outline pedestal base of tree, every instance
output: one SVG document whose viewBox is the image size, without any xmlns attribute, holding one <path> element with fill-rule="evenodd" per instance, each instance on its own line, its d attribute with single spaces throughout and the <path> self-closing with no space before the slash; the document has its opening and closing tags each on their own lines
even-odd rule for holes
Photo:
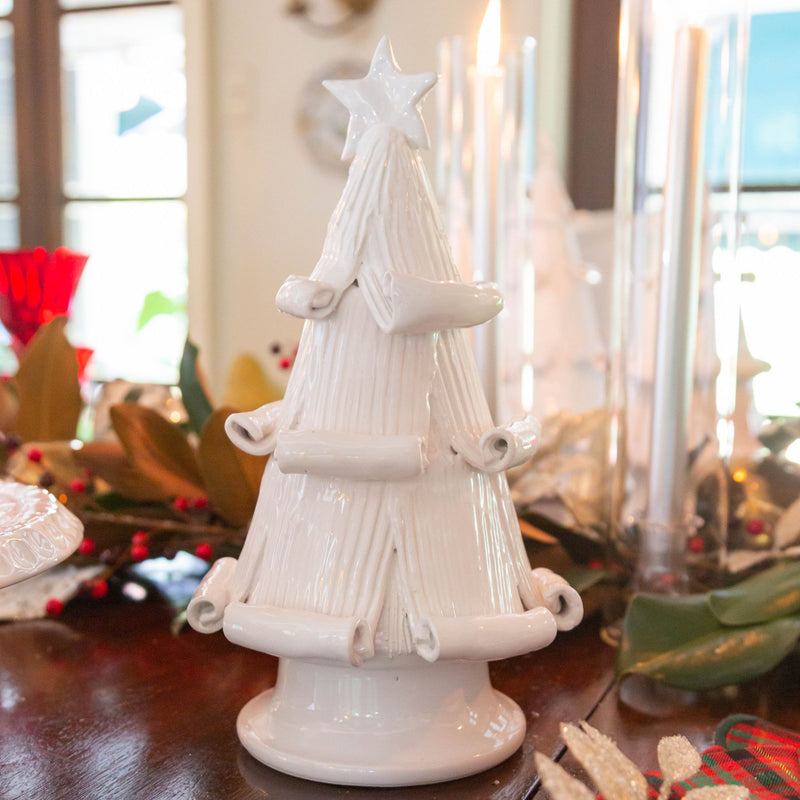
<svg viewBox="0 0 800 800">
<path fill-rule="evenodd" d="M 292 775 L 328 783 L 367 786 L 399 786 L 431 783 L 459 778 L 488 769 L 511 756 L 521 743 L 525 733 L 525 715 L 511 699 L 491 688 L 487 663 L 466 661 L 428 663 L 415 656 L 389 658 L 378 656 L 361 668 L 317 661 L 281 659 L 276 687 L 255 697 L 240 711 L 236 731 L 245 748 L 259 761 Z"/>
</svg>

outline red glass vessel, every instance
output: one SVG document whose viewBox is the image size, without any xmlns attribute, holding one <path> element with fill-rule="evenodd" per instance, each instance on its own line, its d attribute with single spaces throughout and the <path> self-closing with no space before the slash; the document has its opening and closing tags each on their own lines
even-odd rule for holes
<svg viewBox="0 0 800 800">
<path fill-rule="evenodd" d="M 12 336 L 12 347 L 19 356 L 39 328 L 57 316 L 69 314 L 70 306 L 88 256 L 62 247 L 51 252 L 39 247 L 31 250 L 0 251 L 0 320 Z"/>
</svg>

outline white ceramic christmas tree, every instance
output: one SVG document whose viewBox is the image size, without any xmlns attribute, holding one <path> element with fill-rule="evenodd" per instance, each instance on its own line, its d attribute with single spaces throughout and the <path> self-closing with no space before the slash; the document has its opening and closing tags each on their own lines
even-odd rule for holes
<svg viewBox="0 0 800 800">
<path fill-rule="evenodd" d="M 524 738 L 525 720 L 518 706 L 490 686 L 487 662 L 539 649 L 579 621 L 582 611 L 579 595 L 550 570 L 530 568 L 503 472 L 532 454 L 538 428 L 532 420 L 494 428 L 463 328 L 490 320 L 503 305 L 494 285 L 463 283 L 453 263 L 436 206 L 417 148 L 428 143 L 418 104 L 435 83 L 435 74 L 401 74 L 386 39 L 379 43 L 368 74 L 363 79 L 325 84 L 352 112 L 343 158 L 354 157 L 344 192 L 330 222 L 322 256 L 310 277 L 288 277 L 276 299 L 282 311 L 307 319 L 285 400 L 228 419 L 228 434 L 244 451 L 272 454 L 265 471 L 258 504 L 241 556 L 217 561 L 189 606 L 189 621 L 205 633 L 223 628 L 230 641 L 280 657 L 277 686 L 248 702 L 238 718 L 238 734 L 252 756 L 284 772 L 326 782 L 365 785 L 403 785 L 446 780 L 484 770 L 511 755 Z"/>
</svg>

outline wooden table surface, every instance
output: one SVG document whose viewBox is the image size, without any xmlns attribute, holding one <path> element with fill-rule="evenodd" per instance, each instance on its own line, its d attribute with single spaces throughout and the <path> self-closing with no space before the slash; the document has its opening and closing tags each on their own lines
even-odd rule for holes
<svg viewBox="0 0 800 800">
<path fill-rule="evenodd" d="M 563 753 L 557 729 L 560 722 L 587 719 L 615 739 L 642 769 L 655 768 L 655 746 L 660 736 L 684 732 L 698 747 L 708 747 L 718 722 L 732 712 L 756 713 L 791 727 L 800 729 L 800 659 L 791 658 L 767 677 L 737 689 L 699 694 L 680 693 L 642 684 L 625 683 L 620 690 L 613 682 L 614 650 L 600 640 L 597 614 L 541 652 L 492 664 L 493 685 L 514 699 L 526 713 L 529 728 L 522 748 L 506 762 L 478 776 L 433 786 L 396 789 L 365 789 L 317 784 L 279 774 L 254 760 L 238 742 L 234 722 L 243 703 L 274 683 L 277 663 L 273 658 L 229 644 L 222 634 L 202 635 L 188 629 L 175 636 L 170 632 L 171 612 L 165 603 L 153 598 L 138 604 L 119 600 L 73 602 L 58 619 L 0 624 L 0 800 L 232 800 L 356 798 L 502 800 L 547 796 L 537 783 L 533 760 L 535 748 L 557 758 Z M 576 769 L 568 754 L 563 762 Z"/>
</svg>

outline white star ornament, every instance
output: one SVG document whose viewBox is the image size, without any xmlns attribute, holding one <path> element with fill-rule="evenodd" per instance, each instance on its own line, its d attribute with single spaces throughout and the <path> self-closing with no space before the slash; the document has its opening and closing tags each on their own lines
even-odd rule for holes
<svg viewBox="0 0 800 800">
<path fill-rule="evenodd" d="M 435 72 L 407 74 L 401 72 L 396 62 L 388 39 L 383 37 L 375 50 L 368 73 L 363 78 L 351 80 L 327 80 L 322 84 L 349 109 L 350 117 L 342 159 L 347 161 L 354 156 L 358 143 L 365 132 L 376 123 L 389 124 L 403 133 L 412 145 L 419 147 L 429 147 L 428 134 L 420 112 L 420 105 L 425 96 L 435 84 L 437 77 Z"/>
</svg>

